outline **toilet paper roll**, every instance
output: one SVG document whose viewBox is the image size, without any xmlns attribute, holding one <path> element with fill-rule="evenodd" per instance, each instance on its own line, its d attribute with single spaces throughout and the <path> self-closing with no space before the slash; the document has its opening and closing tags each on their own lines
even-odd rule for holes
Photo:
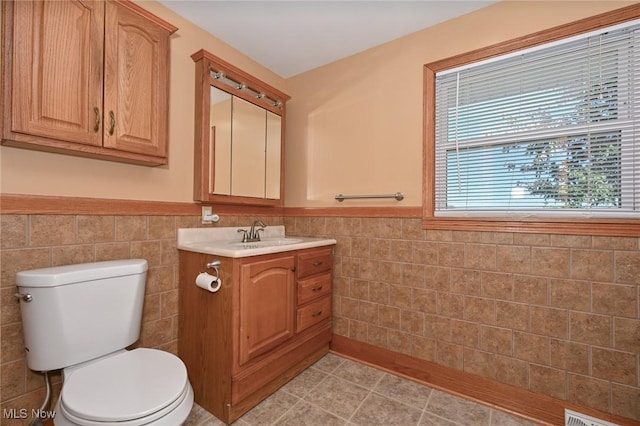
<svg viewBox="0 0 640 426">
<path fill-rule="evenodd" d="M 195 282 L 197 286 L 203 289 L 213 293 L 218 291 L 221 287 L 221 279 L 215 276 L 209 274 L 205 272 L 206 273 L 200 273 L 196 278 Z"/>
</svg>

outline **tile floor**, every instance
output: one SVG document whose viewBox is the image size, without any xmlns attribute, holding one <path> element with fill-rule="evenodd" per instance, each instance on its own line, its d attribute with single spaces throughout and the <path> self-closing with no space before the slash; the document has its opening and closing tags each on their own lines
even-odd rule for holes
<svg viewBox="0 0 640 426">
<path fill-rule="evenodd" d="M 531 422 L 508 414 L 381 371 L 329 353 L 235 422 L 234 426 L 282 425 L 301 426 L 366 425 L 403 426 L 407 425 L 462 426 L 533 426 Z M 220 426 L 225 424 L 197 405 L 196 404 L 184 426 Z"/>
</svg>

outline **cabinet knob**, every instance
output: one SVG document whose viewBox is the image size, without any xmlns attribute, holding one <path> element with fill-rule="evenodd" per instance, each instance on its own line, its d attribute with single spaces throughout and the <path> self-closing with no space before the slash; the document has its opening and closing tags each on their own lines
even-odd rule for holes
<svg viewBox="0 0 640 426">
<path fill-rule="evenodd" d="M 294 272 L 296 271 L 296 267 L 294 266 L 289 269 Z"/>
<path fill-rule="evenodd" d="M 315 292 L 321 291 L 323 287 L 321 284 L 320 286 L 319 286 L 312 288 L 312 291 Z"/>
<path fill-rule="evenodd" d="M 312 265 L 317 267 L 318 266 L 322 265 L 323 263 L 323 261 L 315 261 L 317 262 L 313 262 Z"/>
<path fill-rule="evenodd" d="M 322 313 L 322 311 L 319 311 L 314 313 L 313 312 L 312 317 L 319 317 Z"/>
</svg>

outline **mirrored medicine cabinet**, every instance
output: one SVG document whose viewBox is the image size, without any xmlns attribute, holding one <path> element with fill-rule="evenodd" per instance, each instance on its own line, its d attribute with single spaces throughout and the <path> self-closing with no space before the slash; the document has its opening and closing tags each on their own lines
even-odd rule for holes
<svg viewBox="0 0 640 426">
<path fill-rule="evenodd" d="M 191 56 L 196 64 L 195 156 L 194 171 L 194 197 L 195 201 L 266 206 L 283 206 L 284 135 L 286 101 L 290 99 L 287 95 L 203 49 Z"/>
</svg>

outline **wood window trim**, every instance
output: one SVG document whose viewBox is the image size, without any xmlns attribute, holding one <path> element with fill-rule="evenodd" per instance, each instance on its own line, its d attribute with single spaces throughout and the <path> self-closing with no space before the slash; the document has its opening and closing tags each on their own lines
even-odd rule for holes
<svg viewBox="0 0 640 426">
<path fill-rule="evenodd" d="M 567 219 L 478 217 L 468 218 L 438 217 L 434 216 L 435 204 L 435 114 L 435 76 L 437 72 L 516 51 L 609 26 L 640 18 L 640 3 L 629 6 L 535 33 L 430 63 L 424 65 L 423 96 L 424 102 L 423 121 L 424 125 L 423 144 L 423 204 L 422 221 L 424 229 L 512 232 L 541 233 L 551 233 L 581 235 L 640 236 L 640 220 L 634 219 Z"/>
</svg>

